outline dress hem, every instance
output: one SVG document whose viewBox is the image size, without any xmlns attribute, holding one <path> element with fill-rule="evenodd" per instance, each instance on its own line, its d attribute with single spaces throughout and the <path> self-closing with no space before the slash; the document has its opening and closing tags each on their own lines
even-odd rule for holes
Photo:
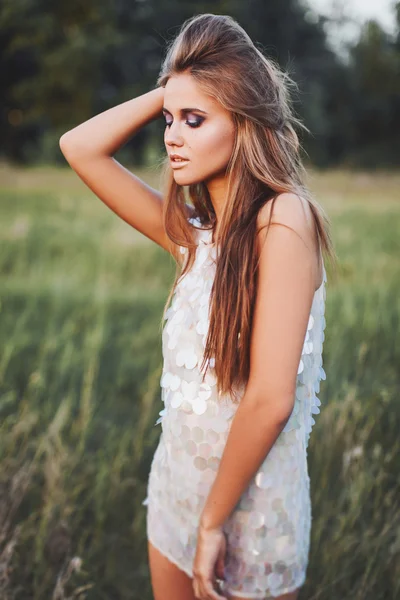
<svg viewBox="0 0 400 600">
<path fill-rule="evenodd" d="M 270 595 L 267 598 L 264 593 L 262 596 L 249 593 L 244 593 L 233 590 L 231 590 L 223 585 L 221 586 L 221 590 L 223 593 L 227 592 L 229 596 L 234 596 L 242 598 L 248 598 L 252 600 L 269 600 L 272 598 L 279 598 L 279 596 L 293 592 L 302 586 L 305 582 L 307 576 L 302 575 L 298 583 L 292 586 L 287 587 L 280 591 L 277 596 Z M 154 547 L 158 551 L 180 570 L 184 572 L 187 576 L 193 579 L 193 574 L 191 570 L 183 566 L 176 558 L 171 555 L 171 553 L 163 549 L 151 539 L 151 536 L 147 535 L 147 539 Z M 229 600 L 228 596 L 227 600 Z"/>
<path fill-rule="evenodd" d="M 274 598 L 278 598 L 283 595 L 293 592 L 300 588 L 305 582 L 306 577 L 303 575 L 299 581 L 299 582 L 294 585 L 287 587 L 282 590 L 280 590 L 277 596 L 270 595 L 266 596 L 265 594 L 261 595 L 255 595 L 251 593 L 244 593 L 229 589 L 229 588 L 222 589 L 223 592 L 227 592 L 229 595 L 233 596 L 240 598 L 255 600 L 270 600 Z M 229 596 L 228 596 L 227 600 L 229 600 Z"/>
<path fill-rule="evenodd" d="M 193 578 L 193 574 L 192 571 L 186 568 L 175 558 L 167 551 L 163 549 L 156 543 L 151 538 L 148 534 L 147 538 L 156 549 L 162 554 L 172 563 L 187 575 L 191 578 Z"/>
</svg>

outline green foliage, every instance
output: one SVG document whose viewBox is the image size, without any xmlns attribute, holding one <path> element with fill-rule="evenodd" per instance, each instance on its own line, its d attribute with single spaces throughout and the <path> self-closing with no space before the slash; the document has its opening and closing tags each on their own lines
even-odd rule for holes
<svg viewBox="0 0 400 600">
<path fill-rule="evenodd" d="M 161 404 L 159 382 L 162 364 L 159 321 L 175 269 L 173 258 L 116 217 L 77 181 L 73 172 L 32 170 L 1 173 L 0 234 L 4 245 L 0 258 L 0 550 L 1 563 L 0 594 L 1 599 L 37 600 L 46 598 L 115 599 L 151 599 L 146 547 L 144 499 L 148 474 L 161 429 L 154 426 Z M 313 509 L 312 543 L 307 581 L 300 597 L 339 600 L 395 600 L 400 592 L 399 426 L 400 347 L 397 340 L 400 316 L 400 213 L 396 198 L 399 177 L 327 173 L 313 176 L 315 191 L 333 217 L 333 233 L 339 259 L 338 275 L 328 272 L 324 361 L 328 380 L 321 382 L 322 409 L 310 439 L 309 460 Z"/>
<path fill-rule="evenodd" d="M 393 166 L 399 163 L 400 95 L 400 63 L 399 27 L 393 37 L 374 22 L 367 23 L 351 51 L 349 62 L 344 62 L 330 49 L 326 37 L 327 18 L 319 16 L 302 0 L 282 0 L 271 2 L 260 0 L 192 0 L 100 1 L 88 0 L 83 3 L 76 0 L 56 4 L 47 0 L 3 0 L 0 7 L 0 55 L 1 89 L 0 108 L 4 117 L 0 121 L 0 151 L 6 158 L 23 163 L 65 162 L 58 148 L 58 140 L 64 132 L 104 110 L 147 91 L 154 86 L 167 43 L 177 32 L 185 19 L 199 13 L 229 14 L 238 20 L 256 43 L 288 70 L 299 86 L 299 96 L 294 98 L 296 110 L 312 133 L 301 140 L 310 161 L 319 166 L 344 164 L 367 166 Z M 145 127 L 127 143 L 125 152 L 129 161 L 142 166 L 149 158 L 149 148 L 162 146 L 162 119 L 151 127 Z"/>
</svg>

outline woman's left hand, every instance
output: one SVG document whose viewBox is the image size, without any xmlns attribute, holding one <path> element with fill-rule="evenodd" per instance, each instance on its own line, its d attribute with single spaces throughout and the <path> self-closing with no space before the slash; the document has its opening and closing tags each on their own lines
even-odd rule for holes
<svg viewBox="0 0 400 600">
<path fill-rule="evenodd" d="M 193 565 L 193 589 L 196 598 L 200 600 L 226 600 L 225 596 L 220 595 L 216 589 L 218 585 L 216 579 L 224 579 L 224 562 L 226 550 L 226 538 L 221 526 L 213 529 L 206 529 L 200 525 L 198 529 L 198 535 L 196 552 Z"/>
</svg>

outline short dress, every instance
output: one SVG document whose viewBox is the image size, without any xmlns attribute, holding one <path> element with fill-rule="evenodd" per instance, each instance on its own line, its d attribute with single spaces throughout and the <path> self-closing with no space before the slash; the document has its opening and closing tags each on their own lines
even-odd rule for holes
<svg viewBox="0 0 400 600">
<path fill-rule="evenodd" d="M 161 396 L 164 406 L 156 423 L 161 425 L 162 430 L 152 462 L 147 485 L 147 496 L 142 504 L 147 507 L 146 519 L 147 539 L 174 564 L 191 577 L 197 542 L 197 530 L 201 514 L 216 474 L 237 406 L 229 396 L 218 396 L 212 358 L 208 361 L 209 365 L 204 382 L 200 371 L 209 323 L 209 299 L 215 271 L 216 248 L 212 241 L 212 231 L 198 230 L 200 220 L 190 217 L 189 222 L 196 228 L 197 242 L 195 262 L 189 272 L 179 280 L 166 315 L 162 335 L 163 369 L 161 379 Z M 309 554 L 311 520 L 310 483 L 307 465 L 307 446 L 315 415 L 320 412 L 319 381 L 326 378 L 322 363 L 325 322 L 326 272 L 323 265 L 323 282 L 314 295 L 297 375 L 295 401 L 291 416 L 234 509 L 223 525 L 227 545 L 221 591 L 238 597 L 263 599 L 276 597 L 295 590 L 305 582 Z M 181 254 L 187 254 L 187 248 L 180 247 Z"/>
</svg>

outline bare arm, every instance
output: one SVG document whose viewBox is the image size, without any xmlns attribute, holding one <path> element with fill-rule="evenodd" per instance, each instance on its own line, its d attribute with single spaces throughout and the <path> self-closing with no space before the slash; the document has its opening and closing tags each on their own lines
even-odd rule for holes
<svg viewBox="0 0 400 600">
<path fill-rule="evenodd" d="M 282 195 L 275 205 L 273 224 L 265 239 L 265 230 L 259 234 L 261 247 L 258 288 L 257 292 L 250 349 L 250 374 L 245 393 L 234 416 L 216 478 L 211 489 L 201 516 L 201 526 L 205 529 L 221 527 L 236 505 L 245 489 L 274 444 L 287 422 L 294 407 L 297 373 L 314 294 L 318 261 L 310 234 L 310 229 L 304 218 L 297 196 L 288 193 Z M 260 223 L 265 226 L 269 220 L 264 218 Z"/>
<path fill-rule="evenodd" d="M 71 167 L 90 189 L 114 212 L 129 224 L 172 254 L 178 255 L 176 245 L 168 237 L 164 229 L 162 216 L 163 204 L 162 194 L 133 174 L 111 156 L 145 125 L 162 114 L 164 88 L 159 87 L 105 111 L 93 117 L 62 135 L 59 142 L 61 150 Z M 191 208 L 188 204 L 188 216 L 191 216 Z"/>
</svg>

